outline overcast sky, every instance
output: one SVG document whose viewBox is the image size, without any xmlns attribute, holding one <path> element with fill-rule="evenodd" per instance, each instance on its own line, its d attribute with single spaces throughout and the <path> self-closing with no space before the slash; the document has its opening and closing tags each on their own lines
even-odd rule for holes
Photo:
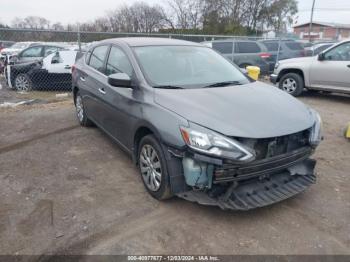
<svg viewBox="0 0 350 262">
<path fill-rule="evenodd" d="M 1 22 L 10 24 L 15 17 L 23 17 L 31 15 L 40 16 L 44 17 L 53 22 L 70 23 L 81 22 L 88 21 L 105 14 L 107 10 L 115 9 L 115 8 L 124 4 L 129 4 L 138 0 L 0 0 L 0 20 Z M 350 0 L 316 0 L 316 8 L 319 8 L 323 10 L 316 10 L 314 20 L 317 21 L 342 23 L 346 23 L 350 24 Z M 312 3 L 312 0 L 299 0 L 299 8 L 300 12 L 297 21 L 299 23 L 307 22 L 310 18 L 310 11 Z M 167 0 L 148 0 L 145 2 L 154 3 L 163 3 Z"/>
</svg>

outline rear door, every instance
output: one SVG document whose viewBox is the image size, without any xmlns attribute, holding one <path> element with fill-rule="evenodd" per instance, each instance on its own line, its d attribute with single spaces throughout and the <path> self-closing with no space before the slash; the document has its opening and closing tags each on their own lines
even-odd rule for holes
<svg viewBox="0 0 350 262">
<path fill-rule="evenodd" d="M 345 92 L 350 92 L 350 42 L 346 42 L 335 47 L 329 50 L 325 53 L 323 61 L 319 61 L 316 57 L 311 67 L 310 74 L 310 78 L 311 86 L 318 88 L 333 90 L 333 89 L 347 91 Z"/>
<path fill-rule="evenodd" d="M 107 84 L 107 77 L 105 73 L 106 65 L 106 59 L 111 45 L 100 45 L 95 47 L 92 51 L 86 66 L 83 67 L 83 71 L 79 72 L 79 77 L 78 82 L 83 88 L 83 101 L 85 109 L 87 114 L 94 122 L 102 127 L 106 117 L 104 101 L 106 92 L 105 88 Z"/>
<path fill-rule="evenodd" d="M 64 84 L 68 86 L 71 86 L 71 69 L 74 63 L 75 63 L 77 52 L 75 51 L 61 51 L 57 53 L 53 53 L 49 55 L 43 59 L 43 69 L 46 69 L 48 74 L 48 78 L 50 82 L 55 83 Z"/>
<path fill-rule="evenodd" d="M 269 72 L 269 65 L 260 55 L 263 51 L 259 45 L 255 42 L 251 41 L 237 41 L 236 43 L 235 41 L 234 56 L 234 62 L 240 67 L 244 68 L 249 65 L 256 66 L 260 67 L 261 71 L 265 73 Z"/>
</svg>

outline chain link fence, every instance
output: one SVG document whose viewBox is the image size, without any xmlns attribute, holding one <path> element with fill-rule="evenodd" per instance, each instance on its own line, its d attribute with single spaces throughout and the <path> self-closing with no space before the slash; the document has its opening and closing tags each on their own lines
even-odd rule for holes
<svg viewBox="0 0 350 262">
<path fill-rule="evenodd" d="M 260 40 L 265 38 L 253 36 L 201 35 L 188 34 L 134 33 L 96 32 L 63 31 L 43 30 L 14 29 L 0 28 L 0 42 L 8 45 L 13 41 L 15 44 L 0 51 L 0 70 L 1 76 L 8 87 L 18 91 L 45 90 L 62 91 L 71 89 L 71 68 L 74 63 L 77 52 L 85 52 L 93 42 L 111 38 L 130 37 L 158 37 L 178 39 L 199 42 L 227 39 L 252 40 Z"/>
</svg>

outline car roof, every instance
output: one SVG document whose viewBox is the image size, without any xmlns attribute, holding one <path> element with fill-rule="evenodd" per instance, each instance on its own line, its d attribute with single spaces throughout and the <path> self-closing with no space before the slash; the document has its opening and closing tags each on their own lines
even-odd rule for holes
<svg viewBox="0 0 350 262">
<path fill-rule="evenodd" d="M 104 40 L 96 43 L 97 44 L 105 43 L 109 44 L 113 44 L 124 43 L 132 47 L 143 46 L 151 46 L 170 45 L 191 46 L 200 46 L 202 47 L 203 45 L 193 42 L 175 39 L 165 38 L 143 37 L 130 37 L 128 38 L 117 38 Z"/>
<path fill-rule="evenodd" d="M 259 41 L 252 40 L 236 39 L 223 39 L 221 40 L 216 40 L 201 42 L 204 43 L 208 43 L 223 42 L 255 42 L 255 43 Z"/>
<path fill-rule="evenodd" d="M 263 40 L 259 40 L 259 42 L 267 43 L 272 42 L 296 42 L 295 40 L 291 39 L 280 39 L 282 40 L 276 39 L 265 39 Z"/>
</svg>

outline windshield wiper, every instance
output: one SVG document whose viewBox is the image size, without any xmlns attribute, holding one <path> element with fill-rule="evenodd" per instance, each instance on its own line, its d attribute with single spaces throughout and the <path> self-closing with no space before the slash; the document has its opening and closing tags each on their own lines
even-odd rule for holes
<svg viewBox="0 0 350 262">
<path fill-rule="evenodd" d="M 231 85 L 242 85 L 242 83 L 238 81 L 225 81 L 223 82 L 219 82 L 206 86 L 205 87 L 205 88 L 216 87 L 223 87 Z"/>
<path fill-rule="evenodd" d="M 153 86 L 153 88 L 164 89 L 185 89 L 182 87 L 170 85 L 159 85 L 157 86 Z"/>
</svg>

